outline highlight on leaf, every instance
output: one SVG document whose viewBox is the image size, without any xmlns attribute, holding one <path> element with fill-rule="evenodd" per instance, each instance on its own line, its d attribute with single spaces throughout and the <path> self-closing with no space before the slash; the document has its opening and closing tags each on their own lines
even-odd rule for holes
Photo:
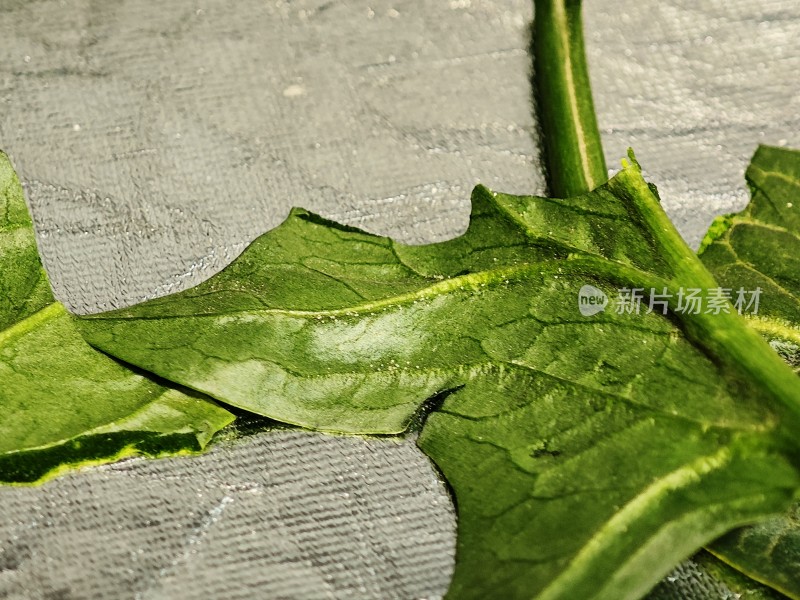
<svg viewBox="0 0 800 600">
<path fill-rule="evenodd" d="M 258 239 L 226 269 L 194 289 L 128 308 L 81 319 L 79 327 L 91 344 L 120 359 L 244 409 L 309 428 L 350 433 L 399 433 L 427 398 L 443 394 L 445 402 L 427 418 L 418 442 L 451 483 L 459 510 L 457 565 L 449 597 L 639 598 L 685 556 L 728 530 L 784 511 L 797 496 L 800 480 L 795 459 L 800 394 L 794 374 L 735 311 L 693 313 L 679 310 L 679 288 L 715 288 L 717 282 L 675 232 L 632 155 L 630 163 L 615 178 L 589 194 L 562 200 L 497 194 L 478 186 L 473 194 L 473 216 L 467 232 L 455 240 L 426 246 L 407 246 L 295 210 L 285 223 Z M 587 284 L 614 297 L 614 290 L 644 290 L 643 311 L 620 310 L 616 297 L 604 310 L 585 318 L 577 307 L 580 289 Z M 655 293 L 669 296 L 661 310 L 646 310 Z"/>
</svg>

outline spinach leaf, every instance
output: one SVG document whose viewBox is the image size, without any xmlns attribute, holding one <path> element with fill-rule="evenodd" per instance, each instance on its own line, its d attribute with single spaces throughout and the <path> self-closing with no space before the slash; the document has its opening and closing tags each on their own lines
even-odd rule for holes
<svg viewBox="0 0 800 600">
<path fill-rule="evenodd" d="M 755 580 L 770 586 L 791 598 L 800 598 L 800 504 L 796 503 L 786 514 L 763 521 L 751 526 L 740 528 L 727 534 L 710 545 L 709 551 L 723 561 Z"/>
<path fill-rule="evenodd" d="M 672 227 L 632 156 L 619 175 L 590 194 L 566 200 L 508 196 L 475 189 L 471 225 L 462 238 L 427 246 L 406 246 L 295 210 L 283 225 L 259 238 L 228 268 L 195 289 L 128 308 L 82 319 L 79 328 L 90 343 L 115 356 L 218 399 L 277 420 L 329 431 L 371 433 L 401 432 L 428 398 L 436 401 L 419 438 L 419 446 L 438 464 L 454 491 L 459 513 L 457 563 L 450 598 L 634 598 L 642 595 L 679 560 L 727 530 L 785 510 L 800 489 L 795 437 L 800 429 L 800 391 L 793 373 L 735 312 L 681 311 L 681 288 L 699 288 L 707 301 L 717 284 Z M 605 300 L 583 315 L 578 302 L 587 294 Z M 625 299 L 624 291 L 641 291 L 640 311 Z"/>
<path fill-rule="evenodd" d="M 53 298 L 48 280 L 39 260 L 32 223 L 25 204 L 22 189 L 6 155 L 0 152 L 0 383 L 0 483 L 33 483 L 61 472 L 68 467 L 108 461 L 134 454 L 156 455 L 200 450 L 217 430 L 232 421 L 233 415 L 197 393 L 185 393 L 166 387 L 133 371 L 90 347 L 79 334 L 71 317 L 60 303 Z"/>
<path fill-rule="evenodd" d="M 663 580 L 651 593 L 646 596 L 646 600 L 661 600 L 690 599 L 695 598 L 704 600 L 710 598 L 745 600 L 785 600 L 786 597 L 773 589 L 757 582 L 721 561 L 705 550 L 701 550 L 680 566 Z"/>
<path fill-rule="evenodd" d="M 701 245 L 700 258 L 723 287 L 736 297 L 738 289 L 761 290 L 757 314 L 748 313 L 748 323 L 764 336 L 787 363 L 796 371 L 800 365 L 800 151 L 761 146 L 756 153 L 745 175 L 752 193 L 752 200 L 741 213 L 720 217 L 713 224 Z M 749 575 L 795 598 L 800 598 L 800 504 L 796 504 L 786 515 L 730 533 L 710 546 L 713 553 Z"/>
<path fill-rule="evenodd" d="M 757 150 L 746 173 L 746 178 L 752 193 L 752 200 L 741 213 L 719 217 L 712 225 L 698 252 L 703 262 L 723 287 L 730 289 L 734 298 L 739 288 L 761 289 L 757 314 L 747 312 L 750 325 L 763 334 L 792 365 L 796 366 L 795 354 L 800 348 L 800 151 L 763 146 Z"/>
</svg>

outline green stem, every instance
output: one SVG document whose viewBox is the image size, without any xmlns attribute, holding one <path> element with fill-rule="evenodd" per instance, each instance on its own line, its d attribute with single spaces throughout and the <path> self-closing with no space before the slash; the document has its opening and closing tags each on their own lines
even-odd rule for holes
<svg viewBox="0 0 800 600">
<path fill-rule="evenodd" d="M 581 14 L 581 0 L 534 0 L 535 14 L 533 30 L 534 85 L 539 121 L 543 136 L 545 165 L 550 195 L 563 198 L 587 193 L 607 181 L 607 172 L 593 104 L 584 47 Z"/>
<path fill-rule="evenodd" d="M 722 312 L 718 315 L 706 313 L 683 315 L 682 319 L 687 336 L 708 348 L 734 371 L 758 383 L 768 395 L 781 420 L 781 429 L 792 448 L 796 448 L 797 440 L 800 436 L 800 387 L 797 376 L 761 336 L 739 314 Z M 616 194 L 629 194 L 648 230 L 659 240 L 662 253 L 674 271 L 670 287 L 696 288 L 706 292 L 720 286 L 697 256 L 686 244 L 660 205 L 659 201 L 642 177 L 637 165 L 637 169 L 624 169 L 621 177 L 612 179 L 610 186 L 621 185 Z M 629 151 L 630 160 L 635 163 L 634 155 Z"/>
</svg>

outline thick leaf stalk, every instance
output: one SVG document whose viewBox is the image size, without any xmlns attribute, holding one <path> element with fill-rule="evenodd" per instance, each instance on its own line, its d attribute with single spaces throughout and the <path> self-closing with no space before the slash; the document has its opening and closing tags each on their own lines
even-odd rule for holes
<svg viewBox="0 0 800 600">
<path fill-rule="evenodd" d="M 542 131 L 546 172 L 550 196 L 566 198 L 590 192 L 607 181 L 607 172 L 592 97 L 584 46 L 581 15 L 581 2 L 577 0 L 535 0 L 535 15 L 533 29 L 534 84 L 540 126 Z"/>
</svg>

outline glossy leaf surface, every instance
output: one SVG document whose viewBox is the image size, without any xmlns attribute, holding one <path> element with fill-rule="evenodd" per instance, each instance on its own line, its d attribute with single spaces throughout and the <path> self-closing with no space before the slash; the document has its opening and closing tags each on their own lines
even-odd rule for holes
<svg viewBox="0 0 800 600">
<path fill-rule="evenodd" d="M 194 290 L 83 320 L 80 329 L 92 344 L 131 363 L 235 405 L 286 422 L 329 431 L 384 433 L 401 432 L 427 398 L 445 399 L 426 421 L 419 444 L 441 468 L 454 490 L 459 513 L 458 559 L 450 597 L 557 598 L 635 598 L 642 595 L 678 561 L 723 532 L 785 509 L 796 495 L 800 479 L 793 461 L 800 395 L 794 375 L 737 314 L 680 313 L 677 298 L 679 287 L 712 288 L 717 284 L 675 232 L 635 162 L 597 192 L 568 200 L 498 195 L 479 187 L 473 195 L 473 217 L 468 232 L 451 242 L 417 247 L 405 246 L 296 210 L 283 225 L 259 238 L 232 265 Z M 587 285 L 609 299 L 603 310 L 584 317 L 578 298 Z M 646 290 L 639 312 L 628 311 L 619 290 Z M 663 306 L 649 303 L 658 293 L 665 298 Z"/>
</svg>

